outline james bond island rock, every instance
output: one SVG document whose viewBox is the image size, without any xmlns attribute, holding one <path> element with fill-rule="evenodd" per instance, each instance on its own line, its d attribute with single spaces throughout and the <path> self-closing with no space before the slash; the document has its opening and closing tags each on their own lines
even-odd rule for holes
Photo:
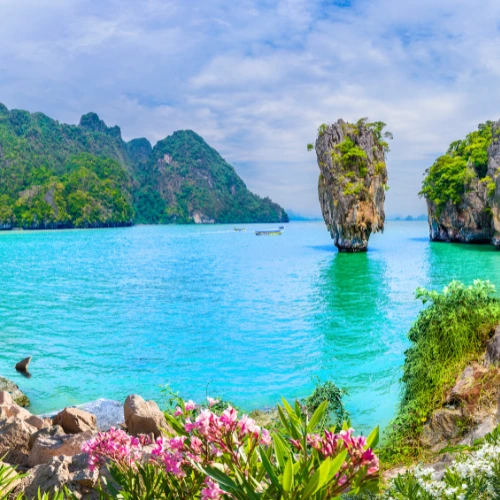
<svg viewBox="0 0 500 500">
<path fill-rule="evenodd" d="M 385 124 L 381 122 L 368 123 L 366 119 L 361 119 L 355 125 L 339 120 L 334 124 L 320 126 L 315 146 L 318 164 L 320 169 L 319 184 L 319 198 L 324 220 L 339 251 L 348 252 L 362 252 L 367 250 L 369 237 L 372 233 L 383 231 L 385 218 L 384 208 L 385 194 L 388 179 L 385 156 L 389 149 L 385 139 L 393 137 L 389 132 L 383 132 Z M 313 145 L 308 145 L 308 149 L 312 149 Z"/>
<path fill-rule="evenodd" d="M 445 155 L 439 157 L 427 171 L 420 194 L 427 200 L 430 240 L 437 241 L 472 243 L 490 243 L 500 247 L 500 177 L 499 173 L 500 161 L 500 122 L 490 121 L 480 125 L 477 130 L 467 135 L 465 139 L 453 142 Z"/>
</svg>

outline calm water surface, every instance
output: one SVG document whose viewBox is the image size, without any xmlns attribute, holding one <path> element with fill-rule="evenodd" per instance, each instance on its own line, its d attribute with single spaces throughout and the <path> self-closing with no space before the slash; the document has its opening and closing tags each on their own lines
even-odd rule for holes
<svg viewBox="0 0 500 500">
<path fill-rule="evenodd" d="M 417 286 L 441 288 L 453 278 L 469 282 L 476 278 L 490 279 L 500 290 L 500 253 L 488 246 L 466 246 L 428 242 L 426 222 L 388 222 L 385 233 L 372 236 L 369 253 L 353 255 L 337 254 L 323 223 L 290 223 L 281 237 L 256 237 L 250 225 L 246 233 L 237 233 L 227 226 L 141 226 L 122 229 L 44 232 L 0 232 L 1 291 L 0 296 L 0 373 L 16 381 L 32 400 L 34 412 L 43 412 L 104 397 L 122 400 L 132 392 L 161 401 L 160 385 L 168 383 L 186 397 L 200 400 L 208 394 L 221 395 L 248 409 L 272 405 L 282 396 L 293 398 L 308 395 L 314 384 L 314 377 L 331 378 L 350 391 L 346 402 L 356 427 L 366 430 L 378 423 L 384 425 L 393 417 L 399 394 L 399 380 L 408 331 L 421 306 L 413 297 Z M 32 379 L 24 379 L 12 369 L 16 361 L 32 354 Z"/>
</svg>

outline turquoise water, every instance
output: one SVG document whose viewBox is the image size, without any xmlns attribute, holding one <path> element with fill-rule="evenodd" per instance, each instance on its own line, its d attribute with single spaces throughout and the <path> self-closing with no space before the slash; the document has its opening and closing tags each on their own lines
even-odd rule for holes
<svg viewBox="0 0 500 500">
<path fill-rule="evenodd" d="M 313 377 L 331 378 L 350 391 L 346 403 L 357 428 L 367 429 L 378 423 L 385 425 L 394 415 L 407 332 L 421 306 L 413 297 L 417 286 L 440 288 L 454 278 L 470 282 L 476 278 L 489 279 L 500 288 L 500 254 L 490 246 L 466 246 L 428 242 L 426 222 L 388 222 L 385 233 L 372 236 L 368 254 L 337 254 L 323 223 L 290 223 L 281 237 L 255 237 L 252 225 L 246 233 L 236 233 L 228 226 L 143 226 L 119 229 L 0 233 L 1 292 L 0 297 L 0 374 L 15 380 L 32 400 L 34 412 L 43 412 L 103 397 L 122 400 L 132 392 L 161 401 L 159 385 L 168 383 L 186 397 L 201 400 L 206 394 L 221 395 L 248 409 L 273 405 L 282 395 L 289 398 L 307 396 L 314 384 Z M 16 361 L 32 354 L 31 379 L 24 379 L 12 369 Z"/>
</svg>

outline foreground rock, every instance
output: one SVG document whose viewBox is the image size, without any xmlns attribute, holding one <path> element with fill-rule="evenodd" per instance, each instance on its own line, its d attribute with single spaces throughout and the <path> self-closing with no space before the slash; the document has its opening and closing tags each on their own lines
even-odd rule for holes
<svg viewBox="0 0 500 500">
<path fill-rule="evenodd" d="M 88 431 L 97 431 L 97 419 L 93 414 L 77 408 L 66 408 L 53 418 L 53 424 L 61 426 L 66 433 L 72 434 L 76 434 Z"/>
<path fill-rule="evenodd" d="M 28 465 L 29 449 L 29 444 L 30 436 L 37 431 L 36 427 L 29 424 L 26 421 L 13 417 L 0 421 L 0 454 L 5 462 L 12 464 L 23 465 Z"/>
<path fill-rule="evenodd" d="M 319 199 L 324 220 L 339 251 L 352 252 L 361 252 L 367 250 L 370 234 L 384 230 L 385 215 L 384 211 L 385 191 L 388 179 L 385 158 L 384 142 L 381 137 L 382 126 L 378 124 L 367 124 L 363 120 L 354 125 L 339 120 L 332 125 L 320 127 L 315 147 L 320 172 L 319 181 Z"/>
<path fill-rule="evenodd" d="M 124 406 L 124 410 L 125 424 L 129 433 L 134 436 L 141 434 L 154 434 L 155 438 L 159 437 L 162 433 L 162 430 L 172 430 L 167 422 L 163 413 L 154 401 L 146 401 L 141 397 L 137 395 L 132 395 L 127 397 Z"/>
<path fill-rule="evenodd" d="M 42 493 L 54 494 L 56 491 L 61 490 L 64 486 L 73 493 L 76 498 L 93 499 L 99 498 L 98 494 L 92 490 L 96 486 L 98 477 L 98 470 L 91 472 L 88 467 L 88 455 L 80 453 L 73 456 L 54 456 L 50 458 L 48 462 L 37 466 L 31 469 L 23 479 L 21 479 L 15 491 L 17 493 L 23 492 L 27 498 L 37 498 L 38 490 Z"/>
<path fill-rule="evenodd" d="M 73 435 L 54 433 L 54 435 L 41 435 L 35 440 L 29 453 L 28 464 L 31 467 L 41 464 L 48 463 L 52 457 L 67 456 L 71 457 L 80 453 L 84 442 L 88 441 L 94 437 L 95 433 L 91 431 Z"/>
<path fill-rule="evenodd" d="M 102 431 L 108 431 L 111 427 L 118 428 L 124 424 L 124 408 L 122 402 L 102 398 L 94 401 L 67 408 L 75 408 L 91 414 L 96 417 L 97 430 Z M 42 416 L 52 419 L 61 411 L 45 414 Z"/>
<path fill-rule="evenodd" d="M 16 404 L 22 407 L 28 407 L 30 404 L 28 397 L 23 393 L 15 383 L 3 377 L 0 377 L 0 391 L 5 391 L 9 393 Z"/>
</svg>

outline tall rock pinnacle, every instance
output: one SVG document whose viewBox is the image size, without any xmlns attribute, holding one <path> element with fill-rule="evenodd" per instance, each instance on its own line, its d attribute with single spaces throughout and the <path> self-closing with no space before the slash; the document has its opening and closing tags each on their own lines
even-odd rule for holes
<svg viewBox="0 0 500 500">
<path fill-rule="evenodd" d="M 362 252 L 367 250 L 369 237 L 373 232 L 383 231 L 385 218 L 384 204 L 388 178 L 385 157 L 388 147 L 385 138 L 393 138 L 389 132 L 383 132 L 385 124 L 381 122 L 368 123 L 366 119 L 361 119 L 355 124 L 349 124 L 340 119 L 334 124 L 320 126 L 315 146 L 318 164 L 320 169 L 319 184 L 319 199 L 324 220 L 339 251 L 348 252 Z M 315 147 L 309 144 L 308 149 Z"/>
</svg>

